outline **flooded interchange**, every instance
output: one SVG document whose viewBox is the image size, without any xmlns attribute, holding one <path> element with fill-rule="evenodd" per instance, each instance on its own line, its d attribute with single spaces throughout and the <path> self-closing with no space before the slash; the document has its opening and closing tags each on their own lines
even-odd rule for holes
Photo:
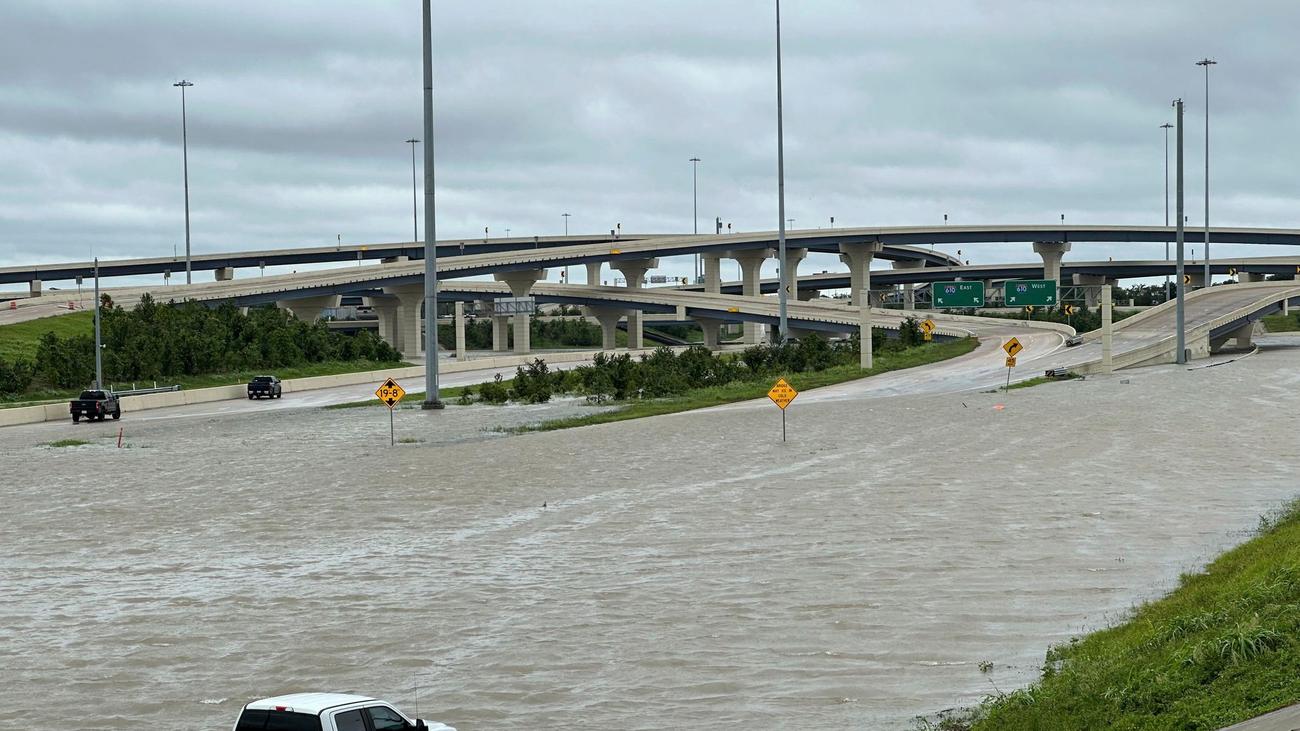
<svg viewBox="0 0 1300 731">
<path fill-rule="evenodd" d="M 1289 731 L 1300 725 L 1300 449 L 1300 206 L 1290 168 L 1300 76 L 1284 30 L 1300 23 L 1300 10 L 1065 3 L 786 4 L 685 3 L 323 4 L 212 7 L 108 1 L 81 8 L 17 0 L 0 6 L 0 27 L 13 28 L 0 138 L 0 728 L 394 731 L 748 729 L 951 731 L 1142 729 Z"/>
</svg>

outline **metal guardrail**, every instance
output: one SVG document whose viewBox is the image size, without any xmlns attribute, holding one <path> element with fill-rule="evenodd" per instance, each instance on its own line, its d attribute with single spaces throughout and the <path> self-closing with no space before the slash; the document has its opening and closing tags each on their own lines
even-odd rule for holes
<svg viewBox="0 0 1300 731">
<path fill-rule="evenodd" d="M 118 390 L 110 384 L 110 391 L 118 396 L 124 396 L 145 395 L 150 394 L 172 392 L 181 390 L 181 385 L 176 385 L 147 388 L 135 388 L 135 384 L 132 384 L 132 388 L 125 390 Z"/>
</svg>

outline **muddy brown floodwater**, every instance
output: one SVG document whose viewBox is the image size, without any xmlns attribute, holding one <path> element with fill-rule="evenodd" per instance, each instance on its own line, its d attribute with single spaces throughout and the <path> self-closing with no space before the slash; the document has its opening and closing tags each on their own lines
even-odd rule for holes
<svg viewBox="0 0 1300 731">
<path fill-rule="evenodd" d="M 967 703 L 1033 680 L 1048 645 L 1109 622 L 1250 532 L 1260 514 L 1297 494 L 1295 437 L 1300 421 L 1300 350 L 1274 349 L 1232 364 L 1194 371 L 1163 367 L 1013 392 L 867 398 L 850 386 L 790 405 L 787 444 L 780 443 L 780 413 L 768 402 L 563 432 L 504 437 L 485 428 L 583 410 L 581 404 L 397 413 L 397 434 L 425 440 L 390 449 L 382 410 L 288 410 L 121 422 L 129 448 L 113 449 L 114 425 L 44 424 L 0 430 L 4 517 L 0 525 L 0 727 L 121 728 L 227 729 L 246 700 L 301 689 L 356 690 L 389 698 L 419 712 L 462 729 L 907 728 L 913 716 Z M 91 440 L 89 447 L 51 448 L 40 444 L 70 435 Z"/>
</svg>

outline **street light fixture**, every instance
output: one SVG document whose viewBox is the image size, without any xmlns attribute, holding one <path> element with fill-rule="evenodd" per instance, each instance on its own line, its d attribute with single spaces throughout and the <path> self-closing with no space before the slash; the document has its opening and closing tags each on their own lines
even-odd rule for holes
<svg viewBox="0 0 1300 731">
<path fill-rule="evenodd" d="M 1164 224 L 1167 229 L 1169 225 L 1169 131 L 1174 125 L 1167 122 L 1160 127 L 1164 130 L 1165 144 L 1164 171 L 1164 185 L 1165 197 Z M 1168 301 L 1170 297 L 1170 276 L 1167 272 L 1165 279 L 1165 301 Z M 1165 251 L 1165 261 L 1168 262 L 1170 253 L 1169 248 L 1169 241 L 1166 232 Z"/>
<path fill-rule="evenodd" d="M 413 224 L 413 243 L 419 244 L 418 225 L 417 187 L 416 168 L 416 146 L 419 142 L 417 138 L 412 138 L 405 141 L 411 145 L 412 196 Z"/>
<path fill-rule="evenodd" d="M 436 237 L 435 233 L 433 103 L 432 43 L 430 0 L 422 0 L 423 99 L 424 175 L 425 220 L 424 255 L 424 282 L 423 293 L 426 328 L 426 349 L 425 395 L 421 408 L 425 410 L 439 410 L 445 407 L 439 395 L 437 268 Z"/>
<path fill-rule="evenodd" d="M 789 275 L 786 263 L 786 249 L 784 179 L 782 83 L 781 62 L 780 1 L 775 0 L 776 18 L 776 65 L 778 164 L 779 232 L 778 243 L 779 283 L 778 297 L 779 309 L 778 342 L 784 342 L 788 336 L 787 300 L 788 296 Z"/>
<path fill-rule="evenodd" d="M 181 89 L 182 99 L 183 160 L 186 250 L 186 284 L 192 284 L 189 198 L 188 191 L 187 121 L 186 110 L 186 88 L 192 87 L 194 83 L 182 80 L 172 85 Z"/>
<path fill-rule="evenodd" d="M 1211 287 L 1210 260 L 1209 174 L 1209 67 L 1218 63 L 1207 57 L 1195 64 L 1204 67 L 1205 73 L 1205 136 L 1204 143 L 1205 147 L 1204 208 L 1204 287 Z"/>
<path fill-rule="evenodd" d="M 692 164 L 693 198 L 693 234 L 698 236 L 698 197 L 697 174 L 698 164 L 702 160 L 696 156 L 689 159 Z M 694 257 L 695 261 L 695 281 L 698 281 L 700 273 L 700 254 L 697 252 Z"/>
<path fill-rule="evenodd" d="M 1184 144 L 1184 104 L 1182 99 L 1178 99 L 1173 102 L 1176 114 L 1176 172 L 1175 176 L 1176 198 L 1176 275 L 1178 283 L 1176 306 L 1176 364 L 1186 364 L 1185 317 L 1185 292 L 1188 288 L 1184 283 L 1185 268 L 1184 253 L 1185 231 L 1184 198 L 1184 158 L 1183 154 Z"/>
</svg>

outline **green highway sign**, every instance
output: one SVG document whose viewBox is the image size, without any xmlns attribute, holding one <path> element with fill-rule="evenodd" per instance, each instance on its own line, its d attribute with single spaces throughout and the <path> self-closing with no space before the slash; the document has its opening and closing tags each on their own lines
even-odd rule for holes
<svg viewBox="0 0 1300 731">
<path fill-rule="evenodd" d="M 950 282 L 936 282 L 932 284 L 933 306 L 937 308 L 968 308 L 984 306 L 984 285 L 982 281 L 952 281 Z"/>
<path fill-rule="evenodd" d="M 1057 284 L 1055 280 L 1016 280 L 1005 282 L 1004 299 L 1005 306 L 1024 306 L 1028 305 L 1055 306 L 1057 302 Z"/>
</svg>

